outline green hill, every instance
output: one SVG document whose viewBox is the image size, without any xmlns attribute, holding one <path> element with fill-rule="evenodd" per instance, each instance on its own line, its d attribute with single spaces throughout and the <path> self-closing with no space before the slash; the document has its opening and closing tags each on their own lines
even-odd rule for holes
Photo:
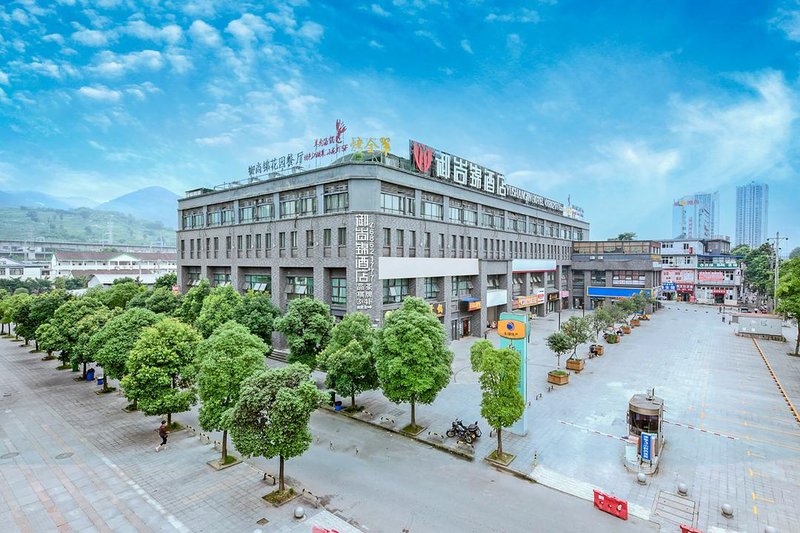
<svg viewBox="0 0 800 533">
<path fill-rule="evenodd" d="M 2 207 L 0 211 L 0 238 L 11 240 L 36 240 L 102 243 L 107 242 L 125 244 L 159 244 L 162 240 L 167 246 L 175 243 L 175 230 L 166 227 L 159 222 L 147 221 L 126 214 L 82 208 L 66 210 L 46 208 L 12 207 Z"/>
</svg>

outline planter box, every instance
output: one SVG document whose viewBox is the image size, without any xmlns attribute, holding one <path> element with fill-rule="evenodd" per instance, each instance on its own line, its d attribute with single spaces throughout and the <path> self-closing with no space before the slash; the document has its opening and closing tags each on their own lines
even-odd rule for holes
<svg viewBox="0 0 800 533">
<path fill-rule="evenodd" d="M 624 334 L 630 334 L 631 332 L 631 327 L 629 326 L 622 326 L 621 329 Z"/>
<path fill-rule="evenodd" d="M 632 327 L 636 327 L 640 326 L 640 320 L 638 319 L 632 319 L 631 321 L 631 325 Z"/>
<path fill-rule="evenodd" d="M 567 384 L 569 380 L 569 374 L 556 374 L 552 371 L 548 373 L 548 377 L 547 379 L 548 383 L 559 385 Z"/>
<path fill-rule="evenodd" d="M 609 334 L 606 339 L 606 341 L 610 344 L 614 344 L 619 342 L 619 337 L 615 334 Z"/>
<path fill-rule="evenodd" d="M 594 353 L 598 356 L 602 356 L 604 353 L 604 347 L 601 345 L 597 345 L 596 344 Z"/>
<path fill-rule="evenodd" d="M 570 370 L 577 372 L 579 372 L 583 370 L 585 366 L 585 360 L 581 359 L 568 359 L 566 362 L 566 367 Z"/>
</svg>

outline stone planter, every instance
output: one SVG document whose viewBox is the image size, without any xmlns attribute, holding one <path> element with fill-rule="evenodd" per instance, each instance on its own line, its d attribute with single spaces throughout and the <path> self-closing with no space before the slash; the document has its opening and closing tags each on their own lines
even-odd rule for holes
<svg viewBox="0 0 800 533">
<path fill-rule="evenodd" d="M 577 372 L 579 372 L 583 370 L 585 366 L 585 360 L 581 359 L 568 359 L 566 362 L 567 369 Z"/>
<path fill-rule="evenodd" d="M 624 334 L 630 334 L 631 332 L 631 327 L 626 325 L 622 326 L 621 325 L 621 329 L 623 333 Z"/>
<path fill-rule="evenodd" d="M 568 383 L 569 379 L 569 374 L 563 371 L 554 370 L 549 372 L 547 380 L 549 384 L 550 383 L 557 385 L 563 385 Z"/>
<path fill-rule="evenodd" d="M 640 326 L 640 320 L 638 319 L 632 319 L 631 321 L 631 325 L 632 327 L 636 327 Z"/>
</svg>

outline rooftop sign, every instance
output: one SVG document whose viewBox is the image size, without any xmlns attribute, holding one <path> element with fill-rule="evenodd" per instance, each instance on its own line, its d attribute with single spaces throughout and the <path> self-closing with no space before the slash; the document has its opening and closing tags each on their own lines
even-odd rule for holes
<svg viewBox="0 0 800 533">
<path fill-rule="evenodd" d="M 464 187 L 473 189 L 509 199 L 527 205 L 543 209 L 563 215 L 564 207 L 561 203 L 507 184 L 504 175 L 500 173 L 481 166 L 457 156 L 430 147 L 416 141 L 409 140 L 409 157 L 413 163 L 415 170 L 427 176 L 451 182 Z"/>
</svg>

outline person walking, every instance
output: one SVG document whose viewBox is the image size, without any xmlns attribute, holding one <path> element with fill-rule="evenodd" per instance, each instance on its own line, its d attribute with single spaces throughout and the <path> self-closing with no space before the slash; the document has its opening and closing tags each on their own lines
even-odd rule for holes
<svg viewBox="0 0 800 533">
<path fill-rule="evenodd" d="M 161 425 L 156 430 L 161 438 L 162 440 L 161 444 L 156 447 L 154 451 L 158 452 L 166 446 L 168 434 L 166 421 L 162 420 Z"/>
</svg>

